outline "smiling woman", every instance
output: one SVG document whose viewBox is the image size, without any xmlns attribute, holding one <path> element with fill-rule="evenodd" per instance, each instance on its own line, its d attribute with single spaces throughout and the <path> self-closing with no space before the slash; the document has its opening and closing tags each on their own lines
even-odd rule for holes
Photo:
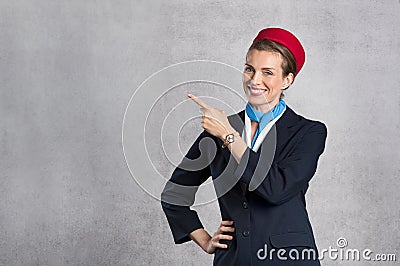
<svg viewBox="0 0 400 266">
<path fill-rule="evenodd" d="M 228 117 L 225 112 L 210 106 L 194 95 L 187 95 L 198 105 L 203 113 L 202 124 L 204 130 L 191 147 L 179 166 L 175 169 L 162 194 L 162 206 L 172 231 L 175 243 L 182 243 L 193 240 L 206 252 L 214 255 L 214 265 L 320 265 L 312 229 L 306 209 L 305 196 L 311 179 L 315 173 L 319 157 L 324 152 L 327 133 L 326 127 L 323 123 L 305 118 L 295 113 L 283 99 L 283 93 L 292 83 L 304 64 L 305 58 L 304 50 L 298 39 L 288 31 L 278 28 L 268 28 L 260 31 L 247 52 L 243 76 L 243 88 L 248 101 L 244 110 Z M 222 220 L 219 227 L 212 236 L 205 230 L 196 212 L 191 209 L 197 189 L 210 176 L 212 176 L 220 208 Z M 200 169 L 196 166 L 196 160 L 217 146 L 216 155 L 205 168 Z M 220 177 L 223 173 L 226 182 L 234 184 L 229 191 L 222 193 Z M 267 250 L 276 250 L 269 256 L 259 256 Z M 272 163 L 265 158 L 265 152 L 273 155 Z M 276 130 L 276 146 L 272 146 L 275 142 L 272 127 Z M 212 141 L 203 142 L 207 138 Z"/>
</svg>

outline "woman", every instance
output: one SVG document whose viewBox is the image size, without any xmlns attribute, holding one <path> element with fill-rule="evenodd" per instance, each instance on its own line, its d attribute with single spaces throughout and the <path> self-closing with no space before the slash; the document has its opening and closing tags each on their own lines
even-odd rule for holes
<svg viewBox="0 0 400 266">
<path fill-rule="evenodd" d="M 182 243 L 193 240 L 207 253 L 214 254 L 214 265 L 320 265 L 312 229 L 306 209 L 305 196 L 309 182 L 315 173 L 319 156 L 324 152 L 327 129 L 323 123 L 307 119 L 295 113 L 283 100 L 284 92 L 292 83 L 304 64 L 305 58 L 304 50 L 298 39 L 288 31 L 278 28 L 268 28 L 260 31 L 247 52 L 243 76 L 243 88 L 248 100 L 246 108 L 237 114 L 227 117 L 223 111 L 210 106 L 191 94 L 187 95 L 200 106 L 203 113 L 202 124 L 204 130 L 196 140 L 181 163 L 174 171 L 162 194 L 162 206 L 172 231 L 175 243 Z M 191 210 L 197 186 L 201 185 L 211 175 L 218 197 L 222 220 L 217 231 L 211 237 L 204 229 L 195 211 Z M 269 162 L 265 155 L 270 150 L 275 151 Z M 212 138 L 212 143 L 200 144 L 204 138 Z M 225 182 L 217 182 L 222 175 Z M 208 151 L 216 147 L 215 153 Z M 202 164 L 196 168 L 192 164 Z M 227 182 L 233 185 L 224 186 Z"/>
</svg>

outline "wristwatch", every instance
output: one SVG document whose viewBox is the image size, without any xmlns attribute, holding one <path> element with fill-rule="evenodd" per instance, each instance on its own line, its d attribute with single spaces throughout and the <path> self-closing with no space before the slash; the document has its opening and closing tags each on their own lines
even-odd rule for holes
<svg viewBox="0 0 400 266">
<path fill-rule="evenodd" d="M 238 132 L 234 132 L 234 133 L 230 133 L 225 136 L 224 142 L 221 147 L 224 148 L 228 146 L 229 144 L 233 143 L 236 139 L 235 133 L 237 133 L 238 135 Z"/>
</svg>

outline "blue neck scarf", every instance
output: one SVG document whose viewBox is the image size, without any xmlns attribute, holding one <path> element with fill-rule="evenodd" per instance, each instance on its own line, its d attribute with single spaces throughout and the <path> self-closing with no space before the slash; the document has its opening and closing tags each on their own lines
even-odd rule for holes
<svg viewBox="0 0 400 266">
<path fill-rule="evenodd" d="M 246 105 L 246 112 L 251 121 L 254 121 L 259 123 L 257 130 L 254 136 L 251 144 L 251 148 L 253 148 L 258 136 L 268 123 L 277 117 L 282 113 L 286 106 L 285 100 L 281 99 L 280 100 L 273 109 L 266 113 L 261 112 L 256 110 L 248 103 Z"/>
</svg>

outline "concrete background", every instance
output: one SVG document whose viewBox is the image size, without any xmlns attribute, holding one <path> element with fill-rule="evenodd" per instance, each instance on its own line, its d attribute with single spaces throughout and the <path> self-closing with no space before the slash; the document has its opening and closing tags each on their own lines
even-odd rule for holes
<svg viewBox="0 0 400 266">
<path fill-rule="evenodd" d="M 307 63 L 293 86 L 288 90 L 286 101 L 299 114 L 325 122 L 329 131 L 326 149 L 308 193 L 308 208 L 319 248 L 336 247 L 338 237 L 346 237 L 349 248 L 370 249 L 377 253 L 395 253 L 400 261 L 400 204 L 399 181 L 400 80 L 398 71 L 400 41 L 400 4 L 398 0 L 378 1 L 355 0 L 351 1 L 256 1 L 252 2 L 214 1 L 48 1 L 2 1 L 0 5 L 0 89 L 1 144 L 0 171 L 0 265 L 211 265 L 212 256 L 205 254 L 193 243 L 175 245 L 158 201 L 143 191 L 133 179 L 124 160 L 121 141 L 122 121 L 129 99 L 140 84 L 153 73 L 169 65 L 187 60 L 204 59 L 220 61 L 241 69 L 248 46 L 259 30 L 268 26 L 282 26 L 292 31 L 303 41 L 307 54 Z M 196 208 L 203 222 L 211 233 L 220 221 L 216 202 Z M 397 265 L 392 262 L 355 262 L 324 260 L 322 265 Z M 186 132 L 185 150 L 201 129 Z M 166 174 L 173 168 L 163 161 L 157 161 Z M 215 91 L 213 96 L 223 99 L 224 91 Z"/>
</svg>

